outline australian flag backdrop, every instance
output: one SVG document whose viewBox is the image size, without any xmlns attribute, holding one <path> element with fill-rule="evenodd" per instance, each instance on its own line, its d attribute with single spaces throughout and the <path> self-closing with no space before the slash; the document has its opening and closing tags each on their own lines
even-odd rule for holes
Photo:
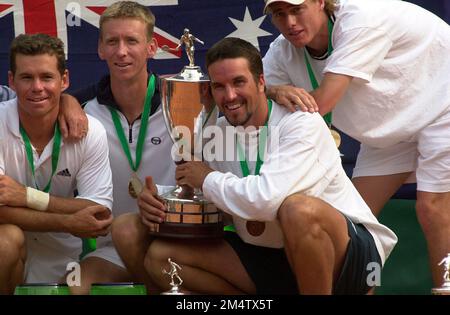
<svg viewBox="0 0 450 315">
<path fill-rule="evenodd" d="M 77 89 L 95 82 L 107 72 L 106 64 L 98 59 L 97 50 L 99 17 L 106 7 L 117 1 L 115 0 L 0 0 L 0 84 L 7 84 L 7 73 L 9 66 L 8 53 L 10 44 L 13 38 L 22 33 L 45 33 L 60 37 L 65 44 L 71 84 L 70 89 Z M 220 39 L 226 37 L 239 37 L 250 42 L 258 48 L 263 56 L 270 44 L 279 34 L 272 25 L 269 17 L 263 14 L 263 0 L 139 0 L 138 2 L 151 8 L 156 17 L 155 35 L 160 46 L 165 44 L 173 48 L 177 45 L 184 28 L 189 28 L 192 34 L 204 42 L 204 46 L 196 42 L 196 64 L 204 68 L 204 58 L 206 50 Z M 155 59 L 150 61 L 150 69 L 159 74 L 178 73 L 188 62 L 184 53 L 168 53 L 159 49 Z M 408 0 L 430 10 L 450 24 L 450 0 Z"/>
</svg>

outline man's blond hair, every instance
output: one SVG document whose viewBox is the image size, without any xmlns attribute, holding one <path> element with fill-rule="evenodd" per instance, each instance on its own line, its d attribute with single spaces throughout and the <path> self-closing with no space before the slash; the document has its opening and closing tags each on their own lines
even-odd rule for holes
<svg viewBox="0 0 450 315">
<path fill-rule="evenodd" d="M 106 21 L 114 19 L 120 19 L 129 18 L 141 20 L 145 24 L 147 31 L 147 39 L 149 40 L 153 37 L 153 33 L 155 24 L 155 17 L 151 10 L 145 6 L 133 1 L 118 1 L 107 8 L 101 15 L 99 24 L 100 26 L 100 39 L 102 36 L 103 26 Z"/>
</svg>

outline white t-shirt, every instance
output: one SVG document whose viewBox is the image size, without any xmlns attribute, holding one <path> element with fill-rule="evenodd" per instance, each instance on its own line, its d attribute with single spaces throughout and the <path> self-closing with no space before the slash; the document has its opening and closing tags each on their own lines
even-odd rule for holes
<svg viewBox="0 0 450 315">
<path fill-rule="evenodd" d="M 74 196 L 74 191 L 78 190 L 78 198 L 90 200 L 112 209 L 112 184 L 111 171 L 108 158 L 108 149 L 105 129 L 95 118 L 88 116 L 89 124 L 89 130 L 87 136 L 79 142 L 66 142 L 62 139 L 59 159 L 57 168 L 53 177 L 49 194 L 56 196 L 70 198 Z M 34 187 L 34 182 L 30 167 L 28 165 L 25 147 L 20 132 L 17 105 L 17 98 L 3 103 L 0 108 L 0 174 L 8 175 L 16 181 L 27 186 Z M 42 244 L 55 252 L 57 258 L 60 250 L 62 255 L 71 255 L 75 258 L 81 253 L 82 247 L 81 239 L 67 233 L 58 233 L 26 232 L 28 247 L 33 246 L 30 242 Z M 33 148 L 33 154 L 37 186 L 41 188 L 46 186 L 50 177 L 52 169 L 52 158 L 53 138 L 46 146 L 40 157 Z M 65 274 L 65 266 L 60 266 L 57 278 L 51 278 L 50 273 L 44 270 L 39 271 L 41 278 L 34 278 L 30 281 L 56 281 Z"/>
<path fill-rule="evenodd" d="M 415 134 L 444 113 L 450 111 L 450 26 L 430 12 L 413 4 L 402 1 L 380 0 L 341 0 L 335 15 L 336 20 L 333 28 L 332 43 L 334 50 L 326 60 L 319 61 L 309 58 L 318 81 L 322 80 L 322 73 L 328 72 L 352 76 L 353 78 L 346 94 L 333 111 L 333 124 L 352 137 L 367 145 L 380 148 L 390 146 L 400 142 L 416 142 Z M 307 89 L 312 89 L 305 65 L 303 48 L 295 48 L 281 34 L 271 45 L 264 59 L 265 78 L 268 85 L 290 84 Z"/>
<path fill-rule="evenodd" d="M 232 215 L 238 234 L 245 242 L 261 246 L 280 248 L 284 246 L 282 233 L 277 216 L 277 211 L 286 197 L 297 192 L 316 197 L 328 203 L 345 215 L 353 222 L 364 224 L 374 238 L 378 251 L 383 262 L 389 255 L 397 241 L 396 234 L 378 222 L 347 176 L 341 165 L 340 155 L 325 123 L 318 113 L 313 114 L 301 112 L 291 114 L 284 108 L 274 103 L 268 124 L 267 151 L 259 176 L 250 175 L 244 178 L 238 158 L 225 157 L 225 161 L 220 161 L 221 148 L 217 148 L 214 153 L 220 155 L 214 160 L 207 156 L 210 166 L 218 171 L 208 174 L 203 185 L 203 191 L 206 198 L 215 203 L 217 207 Z M 246 152 L 250 170 L 250 174 L 254 174 L 257 146 L 258 131 L 247 132 L 248 142 L 239 141 Z M 246 220 L 266 221 L 265 231 L 258 237 L 250 235 L 246 228 Z M 218 121 L 218 128 L 222 129 L 223 134 L 227 135 L 226 130 L 229 125 L 225 118 L 221 117 Z M 232 138 L 223 142 L 223 152 L 229 155 Z M 242 132 L 237 138 L 242 140 L 244 135 Z"/>
</svg>

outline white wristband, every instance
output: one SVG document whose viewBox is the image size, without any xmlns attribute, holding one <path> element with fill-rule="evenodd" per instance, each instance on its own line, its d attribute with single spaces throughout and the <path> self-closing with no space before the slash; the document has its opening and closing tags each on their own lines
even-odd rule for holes
<svg viewBox="0 0 450 315">
<path fill-rule="evenodd" d="M 36 189 L 30 187 L 26 187 L 26 197 L 27 207 L 33 209 L 42 211 L 46 211 L 47 210 L 50 199 L 50 195 L 49 194 Z"/>
</svg>

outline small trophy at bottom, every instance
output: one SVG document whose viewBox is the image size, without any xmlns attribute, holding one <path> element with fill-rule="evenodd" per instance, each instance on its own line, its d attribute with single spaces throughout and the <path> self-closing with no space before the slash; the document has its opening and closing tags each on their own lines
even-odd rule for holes
<svg viewBox="0 0 450 315">
<path fill-rule="evenodd" d="M 179 265 L 171 260 L 171 258 L 167 258 L 170 265 L 170 271 L 166 271 L 164 268 L 161 273 L 169 275 L 171 280 L 170 285 L 173 287 L 168 291 L 166 291 L 160 294 L 164 295 L 183 295 L 185 294 L 181 292 L 179 288 L 183 282 L 183 281 L 178 274 L 178 270 L 182 269 Z"/>
<path fill-rule="evenodd" d="M 442 286 L 438 288 L 433 288 L 432 290 L 432 294 L 435 295 L 450 295 L 450 253 L 448 253 L 446 257 L 442 259 L 442 261 L 437 265 L 443 265 L 444 269 L 444 273 L 443 276 L 444 282 Z"/>
</svg>

